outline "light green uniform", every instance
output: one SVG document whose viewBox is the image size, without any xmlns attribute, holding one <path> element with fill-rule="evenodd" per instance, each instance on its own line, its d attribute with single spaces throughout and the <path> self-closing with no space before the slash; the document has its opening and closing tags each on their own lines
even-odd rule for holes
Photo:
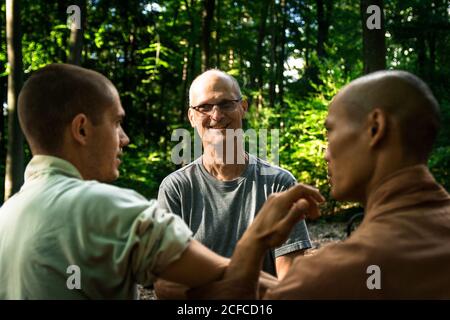
<svg viewBox="0 0 450 320">
<path fill-rule="evenodd" d="M 156 276 L 172 262 L 178 259 L 189 243 L 192 233 L 183 221 L 177 216 L 158 209 L 155 201 L 149 201 L 134 191 L 92 181 L 84 181 L 75 167 L 65 160 L 48 156 L 35 156 L 26 167 L 25 182 L 21 190 L 5 203 L 0 209 L 0 299 L 126 299 L 137 298 L 136 284 L 149 285 L 154 281 Z M 81 288 L 77 290 L 78 278 Z"/>
</svg>

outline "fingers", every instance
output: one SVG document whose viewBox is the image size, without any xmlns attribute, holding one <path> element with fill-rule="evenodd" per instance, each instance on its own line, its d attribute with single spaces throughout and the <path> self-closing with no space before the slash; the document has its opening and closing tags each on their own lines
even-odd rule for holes
<svg viewBox="0 0 450 320">
<path fill-rule="evenodd" d="M 303 219 L 308 215 L 308 210 L 309 212 L 310 205 L 308 201 L 304 199 L 301 199 L 295 203 L 294 204 L 291 208 L 286 218 L 288 224 L 292 224 L 292 225 Z"/>
<path fill-rule="evenodd" d="M 309 207 L 310 206 L 307 200 L 301 199 L 291 207 L 288 213 L 277 223 L 275 228 L 276 232 L 273 233 L 270 242 L 270 247 L 278 246 L 285 242 L 295 224 L 306 217 L 308 213 Z"/>
<path fill-rule="evenodd" d="M 290 203 L 294 203 L 295 202 L 299 199 L 308 197 L 315 200 L 316 202 L 320 203 L 325 201 L 325 198 L 320 194 L 319 190 L 311 186 L 302 184 L 296 184 L 296 185 L 292 187 L 286 191 L 282 192 L 280 195 L 284 200 Z"/>
<path fill-rule="evenodd" d="M 307 218 L 313 220 L 319 218 L 321 214 L 319 209 L 318 204 L 315 200 L 308 197 L 304 198 L 307 200 L 309 205 L 309 209 L 307 213 Z"/>
<path fill-rule="evenodd" d="M 315 200 L 308 197 L 307 198 L 303 198 L 294 203 L 289 212 L 287 216 L 288 223 L 295 223 L 303 219 L 307 218 L 312 220 L 316 219 L 320 217 L 320 213 L 319 209 Z"/>
<path fill-rule="evenodd" d="M 278 281 L 278 279 L 274 276 L 264 271 L 262 271 L 261 270 L 260 275 L 261 278 L 273 281 Z"/>
<path fill-rule="evenodd" d="M 310 186 L 298 184 L 286 191 L 270 195 L 268 199 L 258 214 L 250 227 L 244 235 L 262 242 L 264 249 L 278 246 L 284 242 L 296 223 L 307 217 L 313 220 L 319 216 L 318 202 L 322 202 L 325 200 L 318 190 Z"/>
</svg>

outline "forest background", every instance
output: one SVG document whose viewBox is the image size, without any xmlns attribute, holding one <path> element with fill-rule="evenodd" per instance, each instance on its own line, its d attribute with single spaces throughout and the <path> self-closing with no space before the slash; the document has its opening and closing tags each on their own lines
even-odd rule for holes
<svg viewBox="0 0 450 320">
<path fill-rule="evenodd" d="M 439 182 L 450 191 L 450 2 L 446 0 L 371 0 L 329 0 L 172 0 L 160 1 L 80 0 L 76 1 L 9 0 L 0 2 L 0 100 L 3 110 L 0 115 L 0 199 L 6 199 L 19 189 L 23 182 L 23 170 L 31 155 L 18 126 L 16 113 L 17 95 L 23 83 L 36 69 L 53 62 L 68 62 L 97 70 L 111 79 L 118 89 L 127 116 L 123 126 L 132 141 L 125 151 L 118 185 L 134 189 L 150 198 L 156 197 L 159 185 L 165 176 L 181 166 L 171 160 L 172 150 L 180 141 L 170 141 L 174 130 L 184 128 L 193 132 L 187 120 L 188 96 L 189 85 L 198 74 L 210 68 L 219 68 L 235 76 L 251 106 L 243 130 L 279 129 L 278 161 L 280 166 L 291 171 L 299 181 L 317 186 L 329 199 L 328 205 L 322 209 L 324 215 L 360 210 L 354 203 L 338 203 L 329 198 L 329 185 L 323 153 L 326 146 L 326 133 L 323 125 L 329 102 L 342 86 L 361 75 L 382 69 L 402 69 L 416 74 L 428 83 L 440 103 L 442 114 L 442 128 L 429 163 L 431 170 Z M 74 26 L 76 10 L 68 9 L 72 4 L 80 8 L 79 30 Z M 269 134 L 267 146 L 272 142 Z M 268 159 L 275 159 L 270 153 Z"/>
</svg>

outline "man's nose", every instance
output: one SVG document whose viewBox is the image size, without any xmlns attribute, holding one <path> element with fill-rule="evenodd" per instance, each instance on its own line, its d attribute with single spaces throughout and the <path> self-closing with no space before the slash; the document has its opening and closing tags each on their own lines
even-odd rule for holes
<svg viewBox="0 0 450 320">
<path fill-rule="evenodd" d="M 324 158 L 327 163 L 329 162 L 329 157 L 330 157 L 329 153 L 329 149 L 327 146 L 324 151 Z"/>
<path fill-rule="evenodd" d="M 224 115 L 221 109 L 216 105 L 214 105 L 210 115 L 213 120 L 216 121 L 220 121 L 223 117 Z"/>
<path fill-rule="evenodd" d="M 120 139 L 120 143 L 121 147 L 124 147 L 128 145 L 130 141 L 129 137 L 127 135 L 123 129 L 121 131 Z"/>
</svg>

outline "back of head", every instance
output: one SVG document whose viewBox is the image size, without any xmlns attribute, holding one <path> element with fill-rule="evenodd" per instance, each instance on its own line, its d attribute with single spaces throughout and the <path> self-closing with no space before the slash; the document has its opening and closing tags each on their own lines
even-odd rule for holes
<svg viewBox="0 0 450 320">
<path fill-rule="evenodd" d="M 415 75 L 405 71 L 378 71 L 359 78 L 348 85 L 342 92 L 350 107 L 349 113 L 356 119 L 360 120 L 375 108 L 380 108 L 399 123 L 402 148 L 406 156 L 423 163 L 427 160 L 430 154 L 440 126 L 440 114 L 439 105 L 427 84 Z"/>
<path fill-rule="evenodd" d="M 99 73 L 77 66 L 65 64 L 50 64 L 35 72 L 25 83 L 20 93 L 18 103 L 18 114 L 21 127 L 33 153 L 37 150 L 50 154 L 55 154 L 59 151 L 63 143 L 64 131 L 77 114 L 83 113 L 96 125 L 101 121 L 105 109 L 113 99 L 114 87 L 108 79 Z"/>
</svg>

